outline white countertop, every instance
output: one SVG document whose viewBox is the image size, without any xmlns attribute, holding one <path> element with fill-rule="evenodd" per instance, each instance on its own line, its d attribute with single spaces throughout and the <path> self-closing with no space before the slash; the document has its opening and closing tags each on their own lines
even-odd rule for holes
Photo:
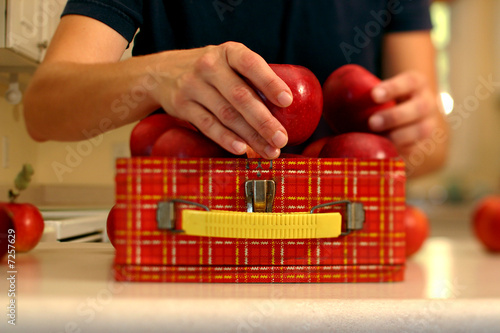
<svg viewBox="0 0 500 333">
<path fill-rule="evenodd" d="M 40 243 L 32 252 L 16 255 L 16 327 L 9 325 L 5 314 L 0 317 L 0 332 L 152 332 L 323 332 L 328 331 L 367 332 L 500 332 L 500 254 L 494 255 L 484 251 L 472 237 L 451 239 L 432 236 L 418 254 L 408 261 L 405 281 L 393 283 L 334 284 L 194 284 L 144 283 L 121 283 L 113 281 L 111 267 L 115 250 L 109 244 L 97 243 L 80 244 L 58 243 Z M 9 302 L 7 274 L 8 268 L 5 261 L 0 265 L 0 305 L 6 315 Z"/>
</svg>

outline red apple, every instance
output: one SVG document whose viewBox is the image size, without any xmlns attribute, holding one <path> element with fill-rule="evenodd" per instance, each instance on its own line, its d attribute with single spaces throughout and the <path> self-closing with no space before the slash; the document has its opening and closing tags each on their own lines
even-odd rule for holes
<svg viewBox="0 0 500 333">
<path fill-rule="evenodd" d="M 407 205 L 405 210 L 404 219 L 405 228 L 406 252 L 406 257 L 409 257 L 416 253 L 421 248 L 428 236 L 430 227 L 428 219 L 426 215 L 421 209 L 411 205 Z"/>
<path fill-rule="evenodd" d="M 42 236 L 44 229 L 44 221 L 42 216 L 37 207 L 29 203 L 0 203 L 0 204 L 10 215 L 14 224 L 15 234 L 15 246 L 16 252 L 27 252 L 34 248 L 39 242 Z"/>
<path fill-rule="evenodd" d="M 320 152 L 330 137 L 324 137 L 322 138 L 314 141 L 305 147 L 302 153 L 303 156 L 308 157 L 316 158 L 318 157 Z"/>
<path fill-rule="evenodd" d="M 171 116 L 165 113 L 160 113 L 156 114 L 153 114 L 143 119 L 136 124 L 131 133 L 130 140 L 130 146 L 131 156 L 150 156 L 154 144 L 161 134 L 165 132 L 169 129 L 175 126 L 183 126 L 191 129 L 196 130 L 190 123 Z"/>
<path fill-rule="evenodd" d="M 181 158 L 198 157 L 210 157 L 214 158 L 219 157 L 225 157 L 229 156 L 229 153 L 216 143 L 205 136 L 202 133 L 182 127 L 173 127 L 168 130 L 157 139 L 152 150 L 152 156 L 175 157 Z"/>
<path fill-rule="evenodd" d="M 318 157 L 323 158 L 351 158 L 374 159 L 385 159 L 398 157 L 399 154 L 394 144 L 388 139 L 382 136 L 370 133 L 351 132 L 338 135 L 329 138 L 320 152 Z"/>
<path fill-rule="evenodd" d="M 14 188 L 9 190 L 8 195 L 10 202 L 6 203 L 0 202 L 0 209 L 7 213 L 12 221 L 15 232 L 15 252 L 27 252 L 34 248 L 38 243 L 42 236 L 45 224 L 42 216 L 37 207 L 29 203 L 15 203 L 22 191 L 26 190 L 34 173 L 33 167 L 29 164 L 24 164 L 14 181 Z"/>
<path fill-rule="evenodd" d="M 483 245 L 488 250 L 494 252 L 500 252 L 500 196 L 490 195 L 478 202 L 473 213 L 472 219 L 473 229 L 476 237 Z"/>
<path fill-rule="evenodd" d="M 116 206 L 113 206 L 110 211 L 107 218 L 106 229 L 107 235 L 110 242 L 115 248 L 116 246 L 115 239 L 116 239 L 115 235 L 116 221 L 116 213 L 117 209 Z"/>
<path fill-rule="evenodd" d="M 361 66 L 353 64 L 349 64 L 341 67 L 331 73 L 323 85 L 324 104 L 323 109 L 323 116 L 326 121 L 333 130 L 338 133 L 355 132 L 371 132 L 368 123 L 370 116 L 381 110 L 389 108 L 395 105 L 395 100 L 381 104 L 376 103 L 371 96 L 371 92 L 374 87 L 379 84 L 380 79 Z"/>
<path fill-rule="evenodd" d="M 288 135 L 288 141 L 287 146 L 294 146 L 304 142 L 311 136 L 316 129 L 321 118 L 323 103 L 322 87 L 317 78 L 310 70 L 302 66 L 286 64 L 269 64 L 273 70 L 288 86 L 292 90 L 293 100 L 291 105 L 285 108 L 279 107 L 270 102 L 259 90 L 257 92 L 273 115 L 283 126 L 286 130 Z"/>
<path fill-rule="evenodd" d="M 246 157 L 247 158 L 262 158 L 262 156 L 254 151 L 251 147 L 247 146 Z"/>
<path fill-rule="evenodd" d="M 4 206 L 0 206 L 0 262 L 7 253 L 9 249 L 8 244 L 15 246 L 14 239 L 15 241 L 15 231 L 13 234 L 14 226 L 13 221 L 11 216 Z M 12 243 L 9 243 L 9 235 L 14 235 L 10 237 L 12 239 Z"/>
</svg>

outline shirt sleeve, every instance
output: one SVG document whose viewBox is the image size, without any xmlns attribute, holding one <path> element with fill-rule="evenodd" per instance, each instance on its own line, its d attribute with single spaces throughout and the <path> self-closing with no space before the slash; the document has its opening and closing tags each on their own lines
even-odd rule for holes
<svg viewBox="0 0 500 333">
<path fill-rule="evenodd" d="M 64 10 L 62 16 L 74 14 L 86 16 L 102 22 L 118 32 L 130 43 L 138 29 L 142 24 L 143 20 L 142 13 L 142 0 L 68 0 Z"/>
<path fill-rule="evenodd" d="M 391 18 L 390 22 L 387 27 L 387 32 L 397 32 L 421 30 L 429 30 L 432 28 L 432 24 L 430 14 L 430 0 L 388 0 L 387 8 Z"/>
</svg>

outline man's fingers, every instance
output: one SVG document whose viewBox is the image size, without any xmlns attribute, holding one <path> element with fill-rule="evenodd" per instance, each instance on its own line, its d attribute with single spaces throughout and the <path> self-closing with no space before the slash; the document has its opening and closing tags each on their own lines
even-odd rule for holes
<svg viewBox="0 0 500 333">
<path fill-rule="evenodd" d="M 388 135 L 389 139 L 398 147 L 405 147 L 413 145 L 425 138 L 429 137 L 432 131 L 436 126 L 436 119 L 433 117 L 429 117 L 423 121 L 414 123 L 403 127 L 398 128 L 392 131 Z"/>
<path fill-rule="evenodd" d="M 229 66 L 235 70 L 244 77 L 250 80 L 255 87 L 263 93 L 269 101 L 278 106 L 283 107 L 287 107 L 293 102 L 293 97 L 290 89 L 286 84 L 269 66 L 262 57 L 245 47 L 244 45 L 231 42 L 224 44 Z"/>
<path fill-rule="evenodd" d="M 263 58 L 240 43 L 229 42 L 218 46 L 209 46 L 186 53 L 186 67 L 178 66 L 171 84 L 171 94 L 157 94 L 157 99 L 167 112 L 193 123 L 206 135 L 231 152 L 240 154 L 243 147 L 240 143 L 245 143 L 265 158 L 277 158 L 281 148 L 287 144 L 288 138 L 285 128 L 271 113 L 255 89 L 264 94 L 269 101 L 283 107 L 291 104 L 291 92 L 288 86 L 276 75 Z"/>
<path fill-rule="evenodd" d="M 372 90 L 372 98 L 378 103 L 383 103 L 388 101 L 400 99 L 403 96 L 411 95 L 413 92 L 418 91 L 426 84 L 426 78 L 418 72 L 412 71 L 408 71 L 395 76 L 387 80 L 383 81 Z"/>
<path fill-rule="evenodd" d="M 191 98 L 206 109 L 206 112 L 211 112 L 222 125 L 233 132 L 256 151 L 265 158 L 276 158 L 280 152 L 276 147 L 272 146 L 248 124 L 244 117 L 213 87 L 207 85 L 207 87 L 200 89 L 194 89 L 192 93 Z M 211 130 L 213 119 L 211 118 L 207 121 L 199 120 L 198 128 L 207 135 L 211 136 L 214 132 L 217 136 L 220 132 Z M 195 112 L 191 112 L 189 116 L 195 121 L 201 117 L 206 117 L 205 113 Z M 241 151 L 236 154 L 243 153 Z"/>
<path fill-rule="evenodd" d="M 369 120 L 369 125 L 372 131 L 380 132 L 390 130 L 398 127 L 405 126 L 411 123 L 419 121 L 431 115 L 432 112 L 435 107 L 435 100 L 429 90 L 420 90 L 412 92 L 410 97 L 391 108 L 380 111 L 371 116 Z"/>
<path fill-rule="evenodd" d="M 377 112 L 369 118 L 369 123 L 370 129 L 376 132 L 380 132 L 407 125 L 420 120 L 429 115 L 430 109 L 424 99 L 412 99 L 397 105 L 389 109 Z"/>
<path fill-rule="evenodd" d="M 228 60 L 227 68 L 222 67 L 217 74 L 210 77 L 209 81 L 234 108 L 240 113 L 251 128 L 252 128 L 261 136 L 274 148 L 281 148 L 285 146 L 288 140 L 286 131 L 279 121 L 273 116 L 254 90 L 238 75 L 234 71 L 244 76 L 246 75 L 250 76 L 249 80 L 260 75 L 269 76 L 268 80 L 272 80 L 271 76 L 275 77 L 273 85 L 266 81 L 255 83 L 257 88 L 261 85 L 268 84 L 267 93 L 272 92 L 277 90 L 281 93 L 284 87 L 289 92 L 289 88 L 277 76 L 269 67 L 262 58 L 244 47 L 240 44 L 225 46 Z M 237 57 L 241 54 L 245 54 L 246 60 L 230 60 Z M 252 147 L 260 154 L 259 147 Z M 264 72 L 268 74 L 255 74 Z M 261 92 L 266 93 L 266 89 Z M 269 153 L 271 148 L 267 148 Z M 233 64 L 236 68 L 231 67 Z M 275 100 L 279 97 L 275 96 Z"/>
<path fill-rule="evenodd" d="M 247 150 L 247 145 L 245 141 L 239 137 L 233 132 L 221 124 L 219 120 L 212 113 L 208 111 L 202 106 L 194 102 L 189 102 L 186 105 L 185 113 L 189 113 L 189 118 L 198 129 L 208 137 L 217 143 L 223 148 L 236 155 L 243 155 Z"/>
</svg>

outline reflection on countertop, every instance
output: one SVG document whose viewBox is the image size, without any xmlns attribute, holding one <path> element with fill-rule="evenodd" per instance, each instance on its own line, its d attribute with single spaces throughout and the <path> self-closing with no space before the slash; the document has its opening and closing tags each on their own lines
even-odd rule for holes
<svg viewBox="0 0 500 333">
<path fill-rule="evenodd" d="M 249 331 L 292 332 L 322 332 L 331 330 L 372 332 L 433 331 L 452 332 L 495 331 L 500 324 L 500 256 L 487 253 L 472 237 L 459 239 L 431 236 L 418 254 L 408 260 L 405 281 L 396 283 L 278 284 L 144 283 L 114 281 L 112 268 L 115 249 L 108 243 L 40 243 L 32 252 L 17 255 L 19 295 L 19 318 L 24 317 L 16 329 L 41 332 L 63 331 L 68 323 L 85 331 L 161 331 L 166 327 L 175 332 L 245 332 Z M 7 294 L 3 293 L 0 300 L 7 305 Z M 1 270 L 0 280 L 5 280 L 6 270 Z"/>
</svg>

